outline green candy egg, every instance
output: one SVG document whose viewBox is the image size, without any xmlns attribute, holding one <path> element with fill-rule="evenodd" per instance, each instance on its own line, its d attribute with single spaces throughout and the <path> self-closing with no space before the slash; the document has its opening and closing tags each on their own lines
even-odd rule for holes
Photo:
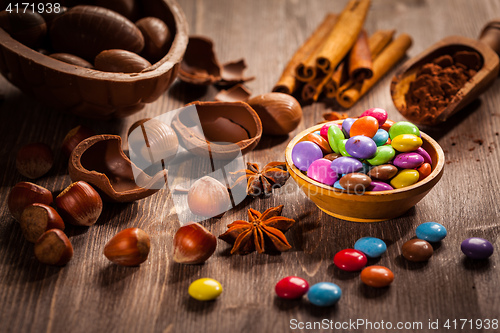
<svg viewBox="0 0 500 333">
<path fill-rule="evenodd" d="M 349 139 L 339 140 L 337 146 L 341 155 L 344 156 L 349 157 L 353 157 L 346 151 L 345 146 L 345 145 L 348 140 Z"/>
<path fill-rule="evenodd" d="M 400 135 L 405 134 L 412 134 L 417 136 L 418 137 L 420 136 L 420 132 L 417 126 L 410 122 L 406 121 L 395 122 L 390 128 L 389 131 L 389 135 L 391 139 L 391 140 Z"/>
<path fill-rule="evenodd" d="M 330 146 L 335 153 L 340 153 L 338 146 L 338 142 L 345 139 L 345 137 L 342 131 L 336 124 L 332 124 L 329 128 L 327 133 L 328 139 Z"/>
<path fill-rule="evenodd" d="M 369 164 L 374 166 L 379 165 L 385 164 L 393 159 L 395 155 L 395 151 L 393 147 L 389 145 L 386 145 L 382 146 L 378 146 L 375 155 L 371 158 L 366 160 Z"/>
</svg>

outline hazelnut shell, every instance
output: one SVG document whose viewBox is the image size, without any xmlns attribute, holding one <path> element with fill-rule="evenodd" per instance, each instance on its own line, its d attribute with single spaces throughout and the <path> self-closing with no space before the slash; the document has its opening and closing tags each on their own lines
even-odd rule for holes
<svg viewBox="0 0 500 333">
<path fill-rule="evenodd" d="M 73 255 L 73 248 L 68 238 L 63 231 L 56 229 L 51 229 L 42 234 L 35 244 L 34 249 L 35 257 L 42 263 L 51 265 L 62 266 L 69 262 Z"/>
<path fill-rule="evenodd" d="M 104 249 L 104 254 L 110 261 L 123 266 L 137 266 L 144 262 L 148 257 L 150 249 L 150 236 L 144 231 L 137 228 L 128 228 L 117 233 L 114 237 L 109 240 Z"/>
<path fill-rule="evenodd" d="M 174 237 L 174 245 L 173 258 L 175 262 L 186 264 L 200 264 L 206 261 L 215 251 L 217 243 L 216 237 L 200 224 L 196 223 L 191 223 L 179 228 Z"/>
<path fill-rule="evenodd" d="M 20 148 L 16 156 L 16 167 L 19 173 L 28 178 L 35 179 L 44 175 L 52 168 L 54 160 L 53 152 L 48 145 L 41 143 L 31 143 Z"/>
<path fill-rule="evenodd" d="M 59 212 L 65 221 L 75 225 L 86 226 L 90 226 L 96 223 L 102 211 L 103 204 L 101 198 L 94 188 L 84 181 L 78 181 L 71 184 L 58 195 L 55 200 Z"/>
<path fill-rule="evenodd" d="M 65 229 L 65 225 L 62 219 L 55 209 L 47 205 L 38 203 L 34 203 L 24 209 L 20 219 L 20 224 L 24 237 L 30 242 L 35 243 L 44 232 L 51 229 L 58 229 L 63 230 Z"/>
<path fill-rule="evenodd" d="M 19 220 L 24 209 L 31 204 L 36 203 L 42 203 L 48 205 L 52 204 L 53 200 L 53 197 L 51 192 L 45 188 L 35 184 L 28 182 L 19 182 L 10 190 L 7 201 L 8 206 L 9 210 L 14 218 L 19 221 Z"/>
</svg>

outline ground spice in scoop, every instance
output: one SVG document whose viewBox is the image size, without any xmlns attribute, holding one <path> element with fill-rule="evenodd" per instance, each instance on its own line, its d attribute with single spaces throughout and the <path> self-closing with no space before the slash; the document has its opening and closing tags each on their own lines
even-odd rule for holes
<svg viewBox="0 0 500 333">
<path fill-rule="evenodd" d="M 433 61 L 422 66 L 418 72 L 415 81 L 412 82 L 408 91 L 405 96 L 407 106 L 406 113 L 410 119 L 431 120 L 438 116 L 449 104 L 453 98 L 469 79 L 474 76 L 481 66 L 481 59 L 478 53 L 469 51 L 460 51 L 450 55 L 444 55 L 437 58 Z"/>
</svg>

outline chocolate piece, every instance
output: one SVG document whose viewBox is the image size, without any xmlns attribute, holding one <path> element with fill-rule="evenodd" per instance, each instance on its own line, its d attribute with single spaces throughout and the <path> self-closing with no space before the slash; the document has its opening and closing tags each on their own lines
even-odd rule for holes
<svg viewBox="0 0 500 333">
<path fill-rule="evenodd" d="M 136 22 L 136 25 L 142 33 L 145 40 L 145 45 L 141 55 L 153 62 L 157 61 L 167 54 L 171 41 L 172 37 L 167 25 L 161 20 L 155 17 L 145 17 Z"/>
<path fill-rule="evenodd" d="M 179 79 L 185 82 L 198 85 L 209 85 L 219 81 L 221 78 L 221 67 L 216 57 L 213 47 L 213 42 L 208 38 L 200 36 L 190 36 L 187 48 L 179 70 Z"/>
<path fill-rule="evenodd" d="M 109 9 L 122 15 L 131 20 L 135 19 L 138 15 L 138 11 L 139 9 L 137 3 L 140 1 L 132 0 L 94 0 L 94 5 L 102 7 Z"/>
<path fill-rule="evenodd" d="M 244 59 L 239 59 L 241 60 L 229 62 L 222 65 L 221 72 L 221 80 L 217 83 L 220 85 L 232 85 L 245 82 L 250 81 L 255 79 L 255 77 L 244 77 L 244 73 L 247 67 Z"/>
<path fill-rule="evenodd" d="M 123 16 L 115 12 L 101 7 L 91 6 L 77 6 L 72 8 L 53 22 L 50 31 L 50 36 L 53 48 L 59 52 L 75 54 L 92 62 L 97 54 L 105 50 L 114 49 L 121 49 L 137 53 L 141 52 L 144 46 L 144 39 L 141 32 L 133 23 Z"/>
<path fill-rule="evenodd" d="M 0 27 L 10 34 L 12 38 L 31 48 L 36 48 L 40 46 L 47 32 L 47 27 L 44 19 L 40 14 L 27 10 L 24 12 L 22 11 L 14 11 L 11 13 L 4 11 L 0 12 Z"/>
<path fill-rule="evenodd" d="M 216 95 L 214 99 L 217 101 L 230 102 L 241 101 L 246 102 L 250 99 L 251 93 L 245 86 L 241 84 L 238 84 L 234 86 L 227 90 L 222 90 Z"/>
<path fill-rule="evenodd" d="M 186 107 L 180 110 L 173 119 L 172 125 L 186 149 L 196 155 L 216 159 L 231 159 L 236 157 L 240 152 L 244 154 L 254 149 L 260 140 L 262 133 L 262 124 L 257 114 L 247 103 L 241 102 L 198 102 L 189 103 L 187 106 L 193 105 L 197 107 Z M 233 143 L 220 144 L 207 141 L 202 134 L 198 124 L 201 124 L 203 131 L 213 134 L 214 126 L 216 129 L 228 121 L 232 122 L 230 137 L 227 132 L 220 133 L 220 137 L 226 139 L 223 141 L 236 141 L 242 133 L 239 128 L 243 128 L 248 135 L 248 139 L 244 139 Z"/>
<path fill-rule="evenodd" d="M 236 143 L 240 141 L 247 140 L 249 139 L 249 134 L 244 127 L 234 122 L 227 118 L 223 117 L 219 117 L 212 121 L 207 121 L 202 124 L 203 132 L 207 140 L 211 142 L 227 142 Z"/>
<path fill-rule="evenodd" d="M 68 8 L 64 6 L 61 6 L 59 10 L 59 11 L 55 12 L 57 11 L 53 10 L 49 12 L 48 10 L 44 11 L 41 13 L 40 14 L 44 19 L 46 23 L 47 27 L 47 29 L 50 29 L 52 21 L 61 16 L 66 12 L 67 12 Z"/>
<path fill-rule="evenodd" d="M 50 56 L 50 57 L 66 63 L 86 68 L 93 68 L 93 65 L 87 61 L 77 56 L 71 54 L 65 53 L 54 53 L 48 56 Z"/>
<path fill-rule="evenodd" d="M 99 70 L 107 72 L 128 73 L 138 73 L 151 66 L 151 64 L 145 59 L 135 53 L 124 50 L 116 49 L 112 49 L 103 51 L 96 56 L 95 61 L 95 68 Z"/>
<path fill-rule="evenodd" d="M 152 177 L 147 175 L 136 167 L 127 157 L 122 150 L 121 146 L 122 142 L 120 136 L 112 135 L 96 135 L 81 142 L 73 151 L 70 158 L 68 168 L 70 176 L 73 182 L 83 180 L 97 188 L 104 200 L 115 202 L 130 202 L 144 198 L 153 194 L 159 190 L 166 181 L 166 172 L 162 170 Z M 137 176 L 137 178 L 134 178 L 134 169 Z"/>
</svg>

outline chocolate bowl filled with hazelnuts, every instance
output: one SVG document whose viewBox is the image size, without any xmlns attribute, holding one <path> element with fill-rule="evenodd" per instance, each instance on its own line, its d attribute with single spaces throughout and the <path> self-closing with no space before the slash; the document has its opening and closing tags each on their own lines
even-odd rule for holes
<svg viewBox="0 0 500 333">
<path fill-rule="evenodd" d="M 133 4 L 133 8 L 112 8 L 107 1 L 93 1 L 96 6 L 80 5 L 70 7 L 75 1 L 60 1 L 59 14 L 48 17 L 41 6 L 35 7 L 35 12 L 31 12 L 28 17 L 20 10 L 19 14 L 5 10 L 0 13 L 0 71 L 5 78 L 24 92 L 50 107 L 89 118 L 104 119 L 128 116 L 142 109 L 146 103 L 151 103 L 160 97 L 175 79 L 188 42 L 188 31 L 187 22 L 181 8 L 175 0 L 121 1 Z M 15 11 L 17 7 L 13 6 L 10 10 Z"/>
</svg>

